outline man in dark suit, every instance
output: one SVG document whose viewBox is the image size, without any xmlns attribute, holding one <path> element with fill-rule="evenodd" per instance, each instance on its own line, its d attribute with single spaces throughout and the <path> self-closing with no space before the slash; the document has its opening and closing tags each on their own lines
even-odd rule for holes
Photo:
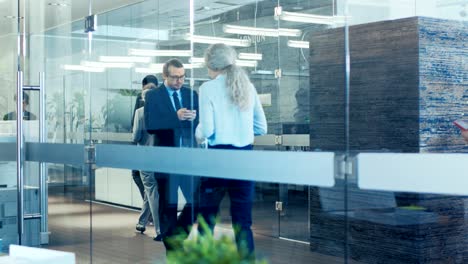
<svg viewBox="0 0 468 264">
<path fill-rule="evenodd" d="M 30 112 L 26 110 L 29 104 L 29 98 L 28 94 L 24 93 L 23 94 L 23 120 L 35 120 L 37 119 L 35 115 Z M 7 113 L 3 116 L 3 120 L 16 120 L 17 114 L 16 116 L 16 111 L 15 111 Z M 16 103 L 17 98 L 16 93 L 14 96 L 14 100 Z"/>
<path fill-rule="evenodd" d="M 157 146 L 176 147 L 193 147 L 196 143 L 194 136 L 194 131 L 198 123 L 197 110 L 198 112 L 198 96 L 196 92 L 188 88 L 183 86 L 185 78 L 185 71 L 181 62 L 177 59 L 171 59 L 164 64 L 163 69 L 163 73 L 164 83 L 159 87 L 146 93 L 144 111 L 145 125 L 149 133 L 155 135 L 155 143 Z M 196 216 L 196 204 L 193 192 L 198 188 L 196 179 L 186 176 L 171 174 L 156 173 L 156 177 L 160 199 L 159 207 L 160 227 L 164 244 L 167 250 L 173 250 L 173 245 L 169 242 L 168 238 L 179 233 L 179 231 L 184 231 L 188 234 Z M 187 202 L 179 216 L 177 216 L 178 192 L 180 186 Z"/>
</svg>

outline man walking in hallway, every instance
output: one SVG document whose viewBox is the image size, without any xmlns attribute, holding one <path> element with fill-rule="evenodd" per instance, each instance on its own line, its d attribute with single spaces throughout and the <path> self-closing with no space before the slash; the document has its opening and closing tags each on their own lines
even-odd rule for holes
<svg viewBox="0 0 468 264">
<path fill-rule="evenodd" d="M 143 204 L 136 228 L 137 231 L 142 233 L 146 231 L 146 225 L 151 222 L 153 222 L 152 214 L 151 214 L 148 202 L 144 190 L 144 186 L 140 176 L 140 171 L 136 170 L 132 170 L 132 177 L 139 190 L 141 196 L 143 200 Z M 140 108 L 144 106 L 144 101 L 142 97 L 142 92 L 137 94 L 137 96 L 133 112 L 131 125 L 133 134 L 135 134 L 134 127 L 134 122 L 136 111 Z M 143 78 L 142 83 L 142 89 L 149 84 L 153 84 L 156 88 L 158 84 L 158 79 L 153 75 L 148 75 Z"/>
<path fill-rule="evenodd" d="M 195 145 L 194 130 L 198 123 L 197 110 L 198 112 L 198 96 L 196 92 L 184 86 L 185 74 L 185 70 L 182 63 L 177 59 L 171 59 L 163 65 L 163 74 L 164 82 L 161 86 L 154 90 L 149 91 L 146 95 L 146 101 L 144 109 L 145 124 L 149 133 L 155 135 L 155 144 L 158 146 L 175 147 L 192 147 Z M 172 250 L 173 246 L 169 242 L 168 238 L 177 234 L 179 230 L 183 230 L 188 234 L 196 216 L 196 205 L 193 192 L 197 187 L 197 179 L 186 176 L 172 174 L 156 173 L 156 178 L 158 185 L 160 197 L 160 209 L 159 213 L 160 221 L 160 228 L 166 250 Z M 179 216 L 177 216 L 178 198 L 178 190 L 179 186 L 187 202 Z"/>
<path fill-rule="evenodd" d="M 149 206 L 151 216 L 154 222 L 155 234 L 156 234 L 154 240 L 161 241 L 162 238 L 160 234 L 159 221 L 159 194 L 157 188 L 157 183 L 155 177 L 154 172 L 141 170 L 140 172 L 141 180 L 143 183 L 145 189 L 144 192 L 145 202 L 144 206 Z M 144 107 L 139 107 L 135 113 L 133 133 L 133 142 L 137 142 L 137 145 L 144 146 L 154 146 L 154 135 L 149 135 L 144 125 Z M 156 89 L 156 87 L 153 83 L 149 83 L 143 87 L 142 98 L 144 102 L 146 92 L 147 93 L 151 89 Z M 146 219 L 148 219 L 147 210 L 142 210 L 137 227 L 137 231 L 140 225 L 144 226 L 142 222 Z"/>
</svg>

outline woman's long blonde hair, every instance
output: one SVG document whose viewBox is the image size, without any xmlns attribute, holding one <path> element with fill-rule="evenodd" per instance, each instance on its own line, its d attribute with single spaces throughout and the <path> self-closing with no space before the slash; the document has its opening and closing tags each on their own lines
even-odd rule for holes
<svg viewBox="0 0 468 264">
<path fill-rule="evenodd" d="M 205 52 L 204 60 L 207 67 L 214 71 L 220 71 L 226 74 L 226 85 L 228 89 L 230 98 L 233 104 L 239 107 L 240 110 L 245 110 L 251 105 L 252 87 L 253 86 L 244 70 L 236 64 L 237 53 L 234 49 L 222 43 L 218 43 L 210 46 Z"/>
</svg>

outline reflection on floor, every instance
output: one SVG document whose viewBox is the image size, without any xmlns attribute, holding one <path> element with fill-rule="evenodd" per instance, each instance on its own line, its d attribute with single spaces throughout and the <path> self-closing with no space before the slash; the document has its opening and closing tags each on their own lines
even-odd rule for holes
<svg viewBox="0 0 468 264">
<path fill-rule="evenodd" d="M 50 243 L 47 248 L 72 252 L 76 253 L 78 263 L 94 263 L 100 264 L 113 263 L 131 263 L 135 264 L 150 263 L 165 263 L 165 250 L 162 243 L 153 241 L 154 232 L 149 226 L 144 235 L 135 232 L 135 225 L 138 214 L 136 211 L 99 204 L 85 202 L 81 199 L 77 199 L 61 195 L 49 196 L 49 229 L 52 233 L 50 237 Z M 343 259 L 334 257 L 326 256 L 310 252 L 309 245 L 282 240 L 256 232 L 255 237 L 257 257 L 265 257 L 271 264 L 282 263 L 343 263 Z M 232 234 L 228 225 L 220 225 L 214 232 L 224 232 Z"/>
</svg>

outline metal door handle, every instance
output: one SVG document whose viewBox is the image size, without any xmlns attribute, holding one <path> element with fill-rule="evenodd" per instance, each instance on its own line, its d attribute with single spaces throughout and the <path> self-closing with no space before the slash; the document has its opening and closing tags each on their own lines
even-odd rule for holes
<svg viewBox="0 0 468 264">
<path fill-rule="evenodd" d="M 19 239 L 19 244 L 22 245 L 22 236 L 24 233 L 24 220 L 37 219 L 41 219 L 41 230 L 47 232 L 47 224 L 45 221 L 46 217 L 45 214 L 47 206 L 47 202 L 45 199 L 45 189 L 46 185 L 45 178 L 45 167 L 42 161 L 39 165 L 40 169 L 39 180 L 39 194 L 40 198 L 39 205 L 39 213 L 29 214 L 25 215 L 24 208 L 24 162 L 25 152 L 24 154 L 23 125 L 23 91 L 28 90 L 34 90 L 39 91 L 40 96 L 39 115 L 39 142 L 44 143 L 46 138 L 45 131 L 45 73 L 41 72 L 39 75 L 39 86 L 24 85 L 24 75 L 22 71 L 18 71 L 17 82 L 17 164 L 18 207 L 18 219 L 19 223 L 18 227 Z"/>
<path fill-rule="evenodd" d="M 16 145 L 17 151 L 16 155 L 17 161 L 16 165 L 17 169 L 17 186 L 18 190 L 17 205 L 18 214 L 17 215 L 19 223 L 18 226 L 19 240 L 19 244 L 22 245 L 22 236 L 24 232 L 24 193 L 23 164 L 24 160 L 23 143 L 23 104 L 22 105 L 23 97 L 23 72 L 18 70 L 17 77 L 17 91 L 16 120 L 16 125 L 17 129 L 16 138 Z"/>
</svg>

